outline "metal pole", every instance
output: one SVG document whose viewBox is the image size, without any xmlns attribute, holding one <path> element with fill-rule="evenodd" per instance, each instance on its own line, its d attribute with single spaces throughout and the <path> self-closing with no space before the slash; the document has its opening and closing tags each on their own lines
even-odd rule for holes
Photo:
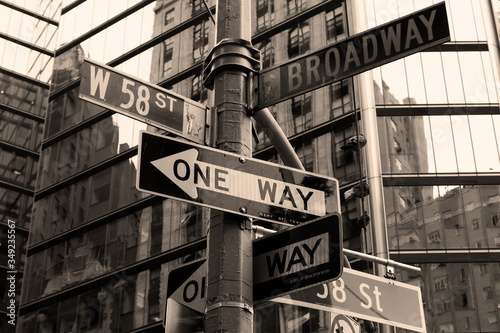
<svg viewBox="0 0 500 333">
<path fill-rule="evenodd" d="M 376 263 L 381 264 L 386 266 L 395 267 L 416 272 L 421 272 L 421 268 L 414 266 L 402 263 L 389 259 L 385 259 L 362 253 L 344 248 L 343 251 L 344 255 L 353 257 Z"/>
<path fill-rule="evenodd" d="M 218 0 L 216 20 L 216 45 L 207 59 L 205 74 L 205 85 L 210 89 L 214 89 L 214 109 L 216 114 L 215 137 L 217 148 L 246 156 L 252 156 L 252 123 L 247 111 L 249 100 L 248 87 L 250 74 L 258 69 L 258 51 L 251 47 L 251 26 L 250 21 L 251 1 L 243 0 Z M 205 332 L 253 332 L 253 310 L 252 233 L 251 222 L 243 216 L 212 210 L 208 231 L 208 262 L 207 285 L 207 301 L 205 317 Z"/>
<path fill-rule="evenodd" d="M 361 113 L 362 131 L 368 143 L 364 147 L 367 182 L 370 188 L 369 202 L 371 221 L 373 255 L 380 258 L 389 259 L 387 228 L 384 199 L 383 184 L 377 121 L 373 83 L 373 75 L 371 71 L 366 71 L 356 76 L 358 87 L 359 108 Z M 359 33 L 367 29 L 366 5 L 364 0 L 350 0 L 351 19 L 353 30 L 353 34 Z M 388 272 L 388 267 L 381 264 L 374 264 L 375 274 L 379 276 L 385 276 Z M 380 325 L 380 331 L 384 333 L 388 333 L 392 331 L 390 326 L 386 325 Z"/>
<path fill-rule="evenodd" d="M 272 142 L 274 147 L 280 156 L 283 161 L 284 165 L 293 167 L 301 170 L 305 170 L 305 169 L 300 160 L 283 131 L 268 109 L 266 107 L 255 112 L 254 117 L 255 121 L 263 128 L 265 133 Z"/>
</svg>

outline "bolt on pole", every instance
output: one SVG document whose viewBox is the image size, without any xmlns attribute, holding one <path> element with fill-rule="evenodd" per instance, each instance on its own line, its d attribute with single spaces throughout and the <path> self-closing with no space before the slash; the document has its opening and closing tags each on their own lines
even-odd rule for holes
<svg viewBox="0 0 500 333">
<path fill-rule="evenodd" d="M 250 77 L 259 69 L 259 52 L 251 46 L 251 0 L 218 0 L 216 20 L 216 45 L 207 58 L 205 65 L 204 82 L 206 87 L 214 90 L 214 104 L 215 120 L 213 126 L 215 133 L 215 145 L 219 149 L 250 157 L 252 153 L 252 122 L 248 113 Z M 252 230 L 251 221 L 246 217 L 212 209 L 208 230 L 208 253 L 207 300 L 205 318 L 205 332 L 253 332 L 253 311 Z"/>
</svg>

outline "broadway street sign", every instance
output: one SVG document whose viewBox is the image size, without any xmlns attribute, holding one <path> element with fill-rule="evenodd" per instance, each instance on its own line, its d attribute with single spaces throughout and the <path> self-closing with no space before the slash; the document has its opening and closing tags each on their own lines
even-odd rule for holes
<svg viewBox="0 0 500 333">
<path fill-rule="evenodd" d="M 154 194 L 273 222 L 287 224 L 297 224 L 323 215 L 340 212 L 338 181 L 333 178 L 325 177 L 312 173 L 251 158 L 244 158 L 239 155 L 204 146 L 194 144 L 181 140 L 142 131 L 139 146 L 139 162 L 137 184 L 139 190 Z"/>
<path fill-rule="evenodd" d="M 395 281 L 350 269 L 344 268 L 341 278 L 329 283 L 295 292 L 287 296 L 273 299 L 275 302 L 291 304 L 347 315 L 357 318 L 365 319 L 418 332 L 425 332 L 426 329 L 420 287 Z"/>
<path fill-rule="evenodd" d="M 289 98 L 377 67 L 450 40 L 447 16 L 444 2 L 422 10 L 353 36 L 345 40 L 329 46 L 309 55 L 302 57 L 268 70 L 262 71 L 259 75 L 259 109 Z"/>
<path fill-rule="evenodd" d="M 86 59 L 83 64 L 79 98 L 112 110 L 167 131 L 181 136 L 192 141 L 203 144 L 205 140 L 205 136 L 207 113 L 207 108 L 201 104 L 153 84 L 131 77 L 112 68 Z"/>
<path fill-rule="evenodd" d="M 271 235 L 254 240 L 253 245 L 253 265 L 254 301 L 261 301 L 336 279 L 342 274 L 343 260 L 341 222 L 338 214 L 332 214 Z"/>
</svg>

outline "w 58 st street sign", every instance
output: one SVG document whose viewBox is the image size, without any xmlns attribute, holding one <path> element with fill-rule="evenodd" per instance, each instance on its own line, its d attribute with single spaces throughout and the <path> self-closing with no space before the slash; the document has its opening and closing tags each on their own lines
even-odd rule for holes
<svg viewBox="0 0 500 333">
<path fill-rule="evenodd" d="M 137 184 L 139 190 L 204 206 L 269 221 L 288 225 L 302 222 L 331 213 L 340 212 L 338 181 L 335 179 L 251 158 L 244 158 L 239 155 L 143 131 L 139 145 L 139 162 Z"/>
<path fill-rule="evenodd" d="M 201 104 L 158 86 L 127 75 L 105 65 L 86 59 L 83 64 L 79 97 L 84 100 L 112 110 L 156 127 L 181 136 L 192 141 L 199 143 L 205 143 L 206 118 L 207 108 Z"/>
</svg>

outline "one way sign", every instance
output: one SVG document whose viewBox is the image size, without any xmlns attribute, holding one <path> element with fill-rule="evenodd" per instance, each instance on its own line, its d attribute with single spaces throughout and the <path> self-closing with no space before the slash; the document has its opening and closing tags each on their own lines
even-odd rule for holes
<svg viewBox="0 0 500 333">
<path fill-rule="evenodd" d="M 338 180 L 332 178 L 324 177 L 311 173 L 250 158 L 244 158 L 239 155 L 143 131 L 139 147 L 139 162 L 137 182 L 137 188 L 142 191 L 256 218 L 289 225 L 296 224 L 324 215 L 339 212 Z"/>
</svg>

